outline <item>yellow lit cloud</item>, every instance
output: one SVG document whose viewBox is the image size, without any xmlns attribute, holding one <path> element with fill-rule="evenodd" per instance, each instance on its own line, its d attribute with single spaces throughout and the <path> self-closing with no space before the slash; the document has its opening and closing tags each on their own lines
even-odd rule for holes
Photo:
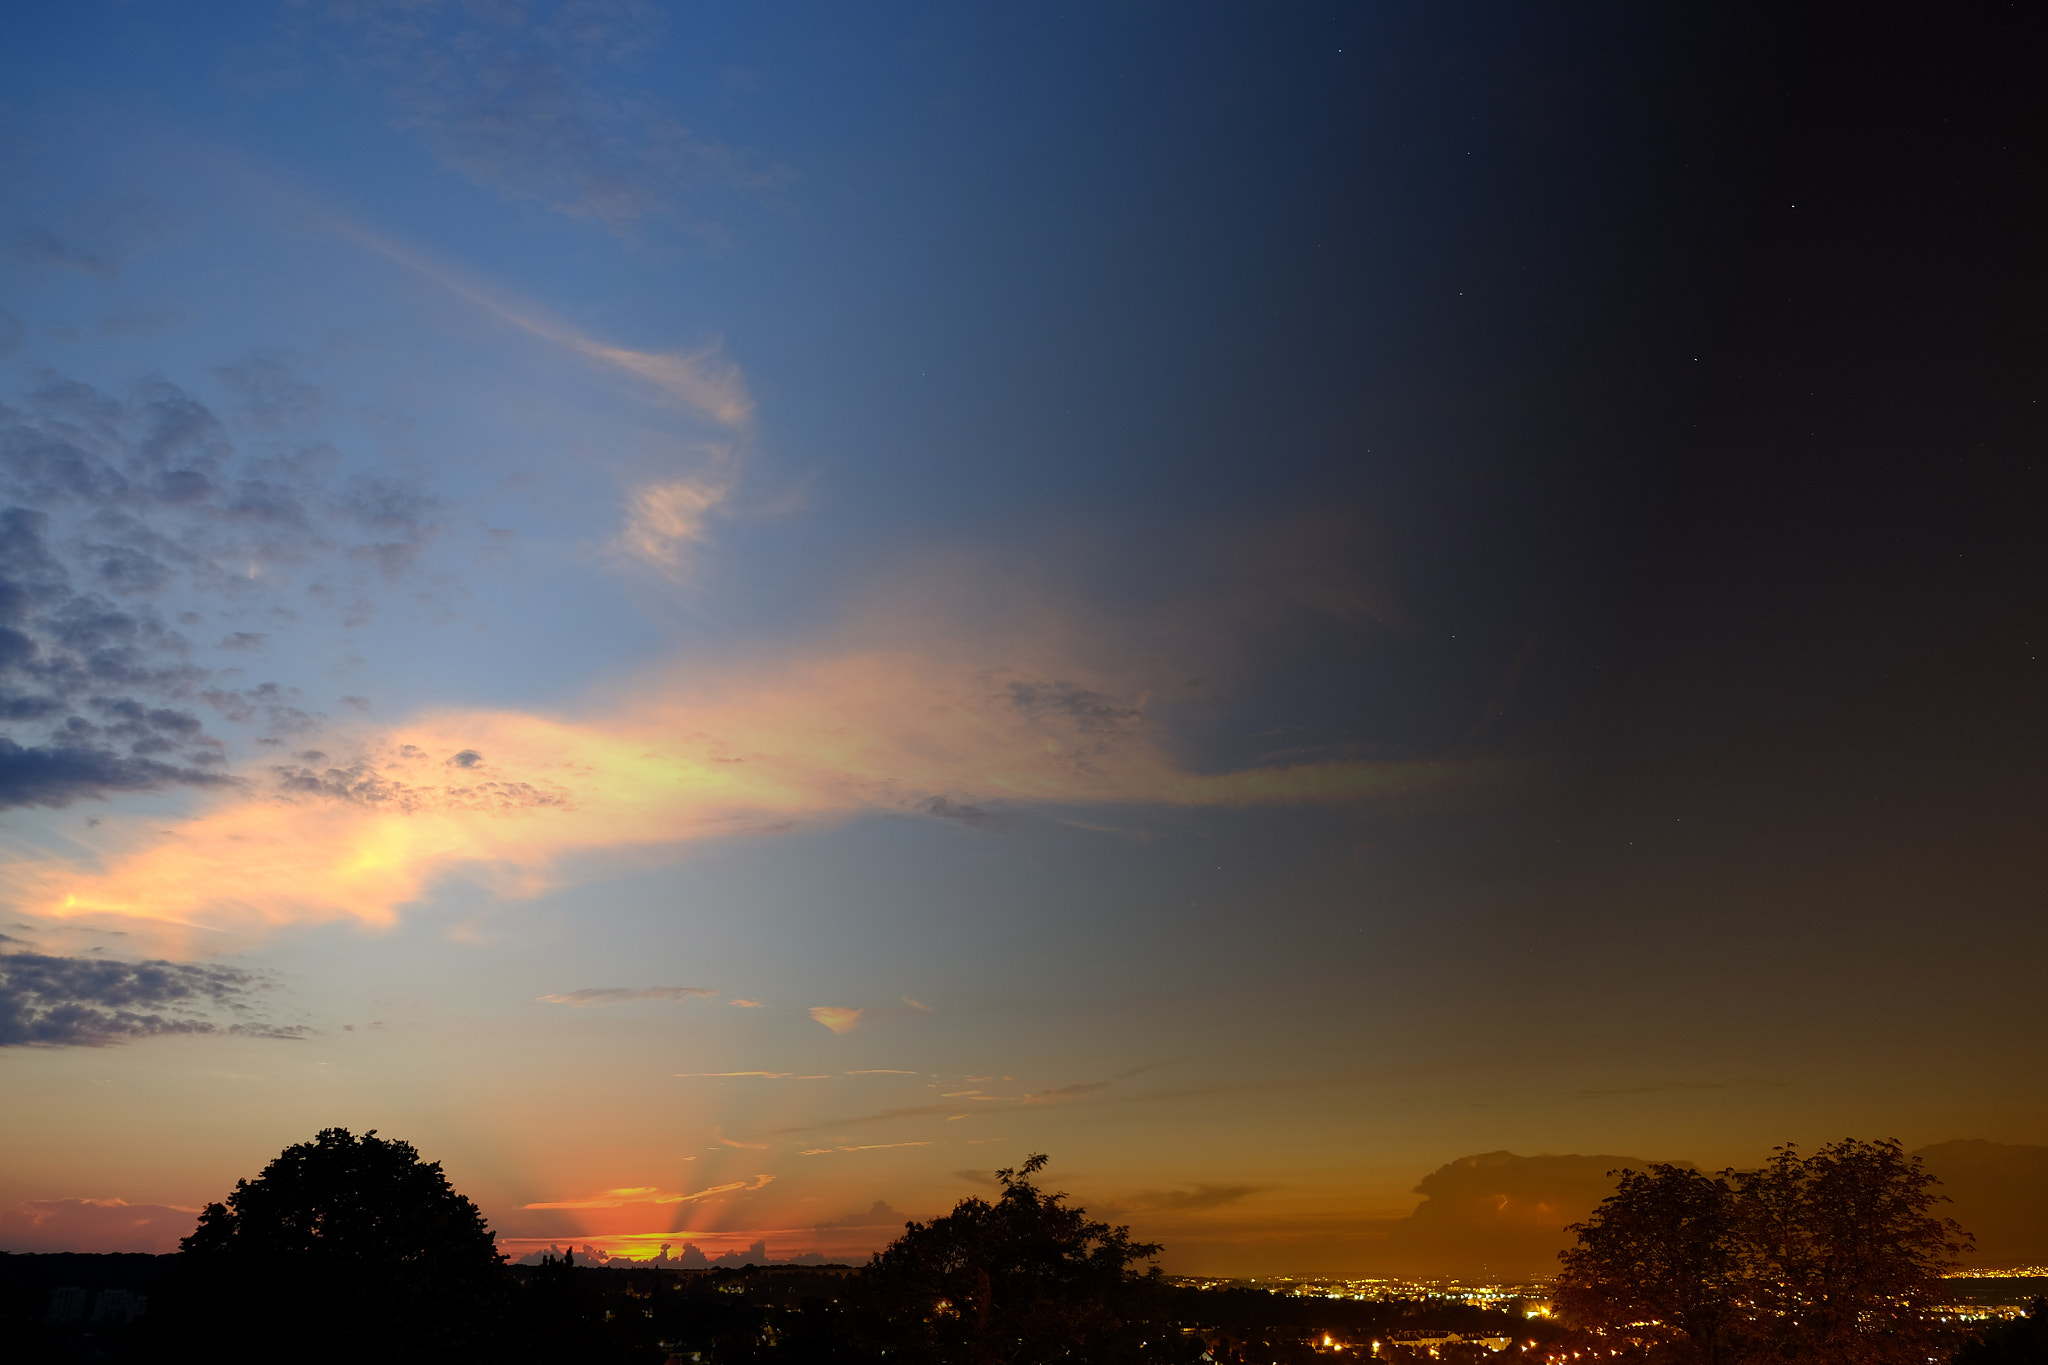
<svg viewBox="0 0 2048 1365">
<path fill-rule="evenodd" d="M 664 1191 L 654 1186 L 617 1188 L 580 1199 L 528 1203 L 521 1208 L 530 1210 L 574 1210 L 613 1209 L 642 1204 L 669 1205 L 686 1204 L 723 1194 L 758 1190 L 774 1180 L 774 1175 L 761 1174 L 752 1182 L 742 1181 L 732 1182 L 689 1193 Z"/>
<path fill-rule="evenodd" d="M 1343 800 L 1412 792 L 1455 777 L 1448 765 L 1335 762 L 1198 774 L 1175 762 L 1135 683 L 1089 674 L 1057 650 L 1016 646 L 994 664 L 965 647 L 907 645 L 775 658 L 717 675 L 675 669 L 646 678 L 637 691 L 584 718 L 489 710 L 432 713 L 389 733 L 327 734 L 322 747 L 355 755 L 345 766 L 276 765 L 244 772 L 245 786 L 217 794 L 180 822 L 112 816 L 87 833 L 89 858 L 22 855 L 0 870 L 17 909 L 52 918 L 154 925 L 154 951 L 225 951 L 273 926 L 339 919 L 384 928 L 443 879 L 459 875 L 505 897 L 530 896 L 557 884 L 562 859 L 589 850 L 663 846 L 819 825 L 869 811 L 912 814 L 986 830 L 991 807 L 1100 804 L 1206 805 Z M 858 1014 L 812 1012 L 821 1023 L 843 1033 Z"/>
<path fill-rule="evenodd" d="M 815 1020 L 837 1034 L 844 1034 L 856 1027 L 863 1012 L 860 1008 L 822 1006 L 809 1008 L 808 1014 Z"/>
</svg>

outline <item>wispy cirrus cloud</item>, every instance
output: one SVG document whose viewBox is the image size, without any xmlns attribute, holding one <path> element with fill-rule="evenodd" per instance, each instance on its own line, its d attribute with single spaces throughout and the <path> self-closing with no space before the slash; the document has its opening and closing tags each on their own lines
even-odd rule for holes
<svg viewBox="0 0 2048 1365">
<path fill-rule="evenodd" d="M 776 1179 L 772 1174 L 760 1174 L 752 1181 L 735 1181 L 692 1192 L 666 1191 L 657 1186 L 625 1187 L 613 1189 L 577 1199 L 528 1203 L 520 1207 L 529 1210 L 574 1210 L 615 1209 L 638 1205 L 676 1205 L 693 1203 L 721 1195 L 757 1191 Z"/>
<path fill-rule="evenodd" d="M 641 988 L 616 987 L 606 988 L 588 988 L 567 993 L 546 995 L 538 998 L 541 1002 L 567 1005 L 578 1009 L 653 1000 L 675 1002 L 714 997 L 719 993 L 715 989 L 685 986 L 653 986 Z"/>
<path fill-rule="evenodd" d="M 479 281 L 460 270 L 340 216 L 329 214 L 323 217 L 330 230 L 361 247 L 400 266 L 511 327 L 597 365 L 642 381 L 650 395 L 678 405 L 731 431 L 744 431 L 751 421 L 754 405 L 739 367 L 724 356 L 720 343 L 712 342 L 693 351 L 644 351 L 607 341 L 549 313 L 536 304 Z M 730 458 L 730 447 L 715 447 L 712 456 Z"/>
<path fill-rule="evenodd" d="M 829 1080 L 835 1078 L 828 1073 L 808 1074 L 758 1070 L 703 1073 L 674 1073 L 675 1078 L 749 1078 L 815 1080 Z"/>
<path fill-rule="evenodd" d="M 632 560 L 672 573 L 684 567 L 687 554 L 708 537 L 711 522 L 738 489 L 745 460 L 745 444 L 755 405 L 739 367 L 726 357 L 716 339 L 691 350 L 643 350 L 602 339 L 505 290 L 487 284 L 454 267 L 342 217 L 321 215 L 335 233 L 474 306 L 485 315 L 606 371 L 632 379 L 643 395 L 712 423 L 720 430 L 721 440 L 684 442 L 681 454 L 690 468 L 641 480 L 626 492 L 623 523 L 614 545 Z"/>
<path fill-rule="evenodd" d="M 757 195 L 778 190 L 794 179 L 789 169 L 688 129 L 669 112 L 657 91 L 633 84 L 645 57 L 662 42 L 666 14 L 658 5 L 629 0 L 599 6 L 577 3 L 449 7 L 374 0 L 333 9 L 327 17 L 356 44 L 342 49 L 345 62 L 380 86 L 398 125 L 413 134 L 446 168 L 512 202 L 533 203 L 573 218 L 594 219 L 622 234 L 647 217 L 682 218 L 716 241 L 720 233 L 702 217 L 713 194 Z"/>
<path fill-rule="evenodd" d="M 799 1155 L 813 1156 L 837 1153 L 845 1153 L 913 1147 L 921 1147 L 933 1145 L 930 1140 L 889 1143 L 851 1145 L 805 1149 Z"/>
</svg>

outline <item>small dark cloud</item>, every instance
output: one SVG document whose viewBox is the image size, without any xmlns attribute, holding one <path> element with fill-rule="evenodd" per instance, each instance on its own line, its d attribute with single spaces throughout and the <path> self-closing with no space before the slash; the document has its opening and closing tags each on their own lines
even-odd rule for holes
<svg viewBox="0 0 2048 1365">
<path fill-rule="evenodd" d="M 121 595 L 149 594 L 160 590 L 172 579 L 174 571 L 169 564 L 144 550 L 128 545 L 102 543 L 85 546 L 82 557 L 94 583 L 98 586 Z"/>
<path fill-rule="evenodd" d="M 63 241 L 54 233 L 44 228 L 33 228 L 19 234 L 8 244 L 7 256 L 18 264 L 46 268 L 75 270 L 102 279 L 110 278 L 119 273 L 123 261 L 113 254 Z"/>
<path fill-rule="evenodd" d="M 239 651 L 261 650 L 267 646 L 270 638 L 266 633 L 236 631 L 229 634 L 220 641 L 216 647 L 224 650 Z"/>
<path fill-rule="evenodd" d="M 78 272 L 105 280 L 118 275 L 126 264 L 160 236 L 168 221 L 162 210 L 146 200 L 128 195 L 96 193 L 81 196 L 51 208 L 38 222 L 28 225 L 6 244 L 6 254 L 18 264 Z"/>
<path fill-rule="evenodd" d="M 926 815 L 990 832 L 1000 832 L 1012 823 L 1012 817 L 971 804 L 955 802 L 943 795 L 930 797 L 915 808 Z"/>
<path fill-rule="evenodd" d="M 479 766 L 483 761 L 483 757 L 478 751 L 471 749 L 465 749 L 453 755 L 448 761 L 450 765 L 461 768 L 470 769 Z"/>
<path fill-rule="evenodd" d="M 1101 1081 L 1077 1083 L 1036 1092 L 1028 1092 L 1020 1098 L 1027 1102 L 1055 1102 L 1095 1092 L 1106 1088 L 1113 1082 Z"/>
<path fill-rule="evenodd" d="M 1233 1204 L 1262 1191 L 1265 1187 L 1250 1185 L 1197 1184 L 1190 1188 L 1180 1189 L 1139 1191 L 1119 1202 L 1121 1206 L 1141 1211 L 1203 1211 Z"/>
<path fill-rule="evenodd" d="M 215 367 L 215 375 L 239 402 L 238 418 L 261 430 L 278 431 L 296 428 L 318 417 L 326 403 L 322 388 L 304 378 L 294 366 L 294 358 L 277 352 L 255 355 L 237 364 Z"/>
<path fill-rule="evenodd" d="M 849 1214 L 814 1225 L 815 1229 L 821 1231 L 836 1229 L 885 1227 L 900 1227 L 906 1220 L 904 1215 L 895 1210 L 886 1201 L 876 1200 L 868 1211 Z"/>
<path fill-rule="evenodd" d="M 260 720 L 269 734 L 262 737 L 266 742 L 278 742 L 281 735 L 302 733 L 316 728 L 322 719 L 292 703 L 300 694 L 298 689 L 285 687 L 273 682 L 266 682 L 247 689 L 209 689 L 198 694 L 200 700 L 205 702 L 233 724 L 248 724 Z"/>
<path fill-rule="evenodd" d="M 253 1009 L 267 982 L 255 973 L 233 968 L 152 961 L 133 963 L 26 953 L 0 954 L 0 1046 L 103 1046 L 147 1037 L 182 1034 L 221 1034 L 286 1039 L 305 1036 L 304 1027 L 279 1027 L 262 1021 Z"/>
<path fill-rule="evenodd" d="M 95 329 L 97 339 L 153 339 L 178 328 L 188 320 L 187 315 L 176 309 L 165 307 L 130 306 L 117 308 L 101 318 Z"/>
<path fill-rule="evenodd" d="M 576 1009 L 646 1001 L 676 1002 L 715 997 L 719 992 L 711 988 L 685 986 L 652 986 L 643 988 L 622 987 L 590 988 L 539 997 L 543 1002 L 568 1005 Z"/>
<path fill-rule="evenodd" d="M 1069 721 L 1082 733 L 1099 734 L 1120 731 L 1142 715 L 1139 709 L 1116 704 L 1099 693 L 1064 681 L 1040 682 L 1014 681 L 1007 688 L 1008 696 L 1017 710 L 1035 718 L 1057 718 Z"/>
</svg>

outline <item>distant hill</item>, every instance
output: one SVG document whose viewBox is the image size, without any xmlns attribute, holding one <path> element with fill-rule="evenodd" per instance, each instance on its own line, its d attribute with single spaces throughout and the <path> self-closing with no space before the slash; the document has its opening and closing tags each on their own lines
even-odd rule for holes
<svg viewBox="0 0 2048 1365">
<path fill-rule="evenodd" d="M 1977 1247 L 1967 1264 L 1998 1267 L 2022 1264 L 2048 1264 L 2048 1146 L 2005 1144 L 1979 1140 L 1958 1140 L 1923 1147 L 1914 1152 L 1942 1182 L 1941 1191 L 1954 1202 L 1944 1211 L 1976 1236 Z"/>
</svg>

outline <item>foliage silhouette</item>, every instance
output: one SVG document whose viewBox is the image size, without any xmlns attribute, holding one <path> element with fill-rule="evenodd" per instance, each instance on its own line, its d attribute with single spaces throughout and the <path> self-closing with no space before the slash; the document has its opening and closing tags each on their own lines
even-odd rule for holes
<svg viewBox="0 0 2048 1365">
<path fill-rule="evenodd" d="M 1636 1354 L 1688 1361 L 1799 1365 L 1922 1365 L 1947 1353 L 1953 1334 L 1929 1310 L 1940 1298 L 1941 1280 L 1969 1239 L 1955 1221 L 1934 1216 L 1936 1179 L 1897 1142 L 1848 1139 L 1803 1157 L 1787 1144 L 1761 1170 L 1705 1175 L 1672 1165 L 1619 1173 L 1619 1187 L 1586 1222 L 1571 1227 L 1579 1242 L 1564 1252 L 1555 1294 L 1561 1314 L 1576 1326 L 1620 1336 Z"/>
<path fill-rule="evenodd" d="M 209 1204 L 181 1249 L 151 1315 L 151 1334 L 160 1350 L 230 1362 L 278 1359 L 281 1352 L 301 1361 L 465 1361 L 498 1355 L 510 1288 L 492 1233 L 474 1204 L 452 1190 L 438 1163 L 425 1163 L 410 1144 L 332 1127 L 278 1155 L 254 1180 L 240 1180 L 224 1203 Z"/>
<path fill-rule="evenodd" d="M 1984 1330 L 1977 1339 L 1965 1345 L 1955 1356 L 1955 1365 L 2048 1365 L 2048 1299 L 2037 1296 L 2026 1315 Z"/>
<path fill-rule="evenodd" d="M 1643 1321 L 1657 1321 L 1676 1331 L 1684 1347 L 1675 1353 L 1715 1365 L 1723 1358 L 1737 1311 L 1741 1265 L 1736 1204 L 1728 1181 L 1679 1166 L 1654 1163 L 1647 1172 L 1620 1171 L 1618 1188 L 1584 1223 L 1573 1226 L 1580 1242 L 1563 1253 L 1555 1300 L 1557 1310 L 1576 1325 L 1613 1332 Z"/>
<path fill-rule="evenodd" d="M 898 1240 L 874 1256 L 863 1277 L 874 1310 L 889 1324 L 897 1357 L 917 1365 L 989 1365 L 1074 1359 L 1103 1363 L 1141 1358 L 1140 1303 L 1147 1280 L 1130 1267 L 1159 1254 L 1160 1245 L 1132 1241 L 1127 1228 L 1089 1220 L 1084 1210 L 1067 1206 L 1065 1193 L 1044 1193 L 1031 1181 L 1049 1160 L 1035 1153 L 1019 1168 L 997 1171 L 1003 1193 L 992 1203 L 974 1196 L 931 1223 L 910 1222 Z"/>
</svg>

